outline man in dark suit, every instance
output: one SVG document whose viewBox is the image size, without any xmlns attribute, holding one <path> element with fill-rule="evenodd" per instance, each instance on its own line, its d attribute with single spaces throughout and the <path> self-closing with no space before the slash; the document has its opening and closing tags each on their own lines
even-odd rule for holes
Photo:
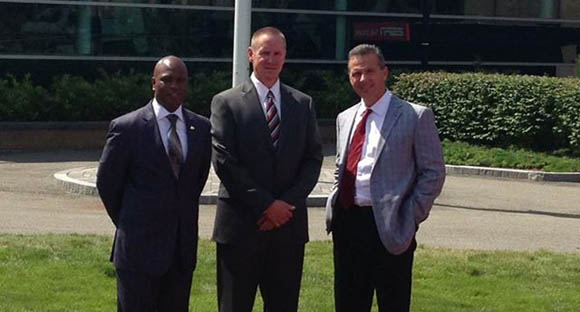
<svg viewBox="0 0 580 312">
<path fill-rule="evenodd" d="M 107 212 L 116 228 L 114 243 L 111 258 L 117 271 L 117 295 L 118 311 L 188 311 L 189 300 L 193 271 L 196 265 L 198 230 L 198 209 L 199 197 L 207 179 L 211 158 L 211 146 L 210 125 L 208 120 L 182 107 L 188 83 L 187 67 L 178 57 L 168 56 L 159 60 L 155 67 L 152 79 L 153 99 L 143 107 L 113 120 L 110 125 L 107 141 L 102 154 L 97 176 L 97 187 Z"/>
<path fill-rule="evenodd" d="M 280 82 L 278 76 L 285 62 L 286 42 L 284 35 L 276 28 L 266 26 L 253 34 L 248 53 L 254 71 L 250 79 L 241 85 L 217 94 L 211 104 L 211 118 L 214 156 L 213 161 L 214 168 L 221 181 L 213 238 L 217 244 L 217 274 L 219 311 L 251 311 L 259 285 L 266 311 L 297 311 L 303 263 L 304 246 L 308 239 L 308 230 L 306 198 L 317 182 L 322 162 L 321 142 L 318 130 L 314 107 L 311 97 Z"/>
<path fill-rule="evenodd" d="M 349 51 L 348 71 L 350 82 L 355 92 L 361 97 L 361 101 L 337 116 L 337 166 L 335 186 L 327 201 L 327 229 L 333 231 L 335 278 L 335 299 L 336 311 L 344 312 L 357 311 L 370 311 L 374 291 L 376 290 L 379 311 L 409 311 L 410 304 L 413 256 L 416 246 L 415 235 L 420 223 L 427 218 L 434 201 L 441 191 L 445 178 L 445 169 L 441 144 L 432 111 L 428 108 L 401 100 L 387 89 L 385 83 L 388 76 L 388 70 L 382 52 L 374 45 L 362 44 Z"/>
</svg>

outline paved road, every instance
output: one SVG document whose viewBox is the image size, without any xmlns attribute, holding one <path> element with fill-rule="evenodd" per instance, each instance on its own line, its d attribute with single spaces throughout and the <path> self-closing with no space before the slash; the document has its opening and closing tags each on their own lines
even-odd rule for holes
<svg viewBox="0 0 580 312">
<path fill-rule="evenodd" d="M 418 235 L 418 241 L 428 246 L 488 250 L 537 250 L 542 249 L 563 252 L 580 252 L 580 183 L 554 183 L 461 176 L 448 176 L 443 193 L 438 199 L 429 219 L 422 225 Z M 0 153 L 0 233 L 91 233 L 112 235 L 113 227 L 106 215 L 98 197 L 63 193 L 53 177 L 53 173 L 71 168 L 95 166 L 100 151 L 61 151 L 51 152 Z M 320 208 L 309 208 L 310 231 L 312 240 L 330 239 L 324 231 L 324 211 Z M 202 206 L 200 212 L 200 235 L 204 238 L 210 237 L 215 211 L 215 206 Z M 333 156 L 327 156 L 323 165 L 330 169 L 333 165 Z"/>
</svg>

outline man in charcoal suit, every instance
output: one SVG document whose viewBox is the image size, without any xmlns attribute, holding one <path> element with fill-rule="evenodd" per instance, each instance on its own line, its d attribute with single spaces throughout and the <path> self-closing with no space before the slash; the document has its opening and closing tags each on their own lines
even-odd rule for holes
<svg viewBox="0 0 580 312">
<path fill-rule="evenodd" d="M 263 298 L 265 311 L 297 311 L 305 244 L 308 240 L 308 227 L 306 205 L 306 198 L 317 182 L 322 162 L 321 142 L 317 126 L 314 107 L 311 97 L 280 82 L 279 74 L 284 64 L 286 53 L 286 41 L 284 35 L 276 28 L 264 27 L 253 34 L 248 53 L 254 71 L 250 80 L 234 88 L 225 91 L 214 96 L 211 106 L 211 118 L 214 168 L 221 181 L 213 237 L 217 244 L 217 275 L 219 311 L 251 311 L 258 285 Z"/>
<path fill-rule="evenodd" d="M 189 300 L 193 271 L 196 264 L 198 229 L 198 211 L 199 197 L 207 179 L 211 158 L 211 146 L 210 125 L 207 119 L 182 107 L 188 83 L 187 69 L 182 60 L 172 55 L 158 60 L 152 78 L 153 99 L 143 107 L 113 120 L 110 125 L 108 136 L 101 158 L 97 176 L 97 187 L 107 212 L 116 228 L 114 243 L 111 258 L 117 271 L 117 302 L 119 311 L 188 311 Z"/>
<path fill-rule="evenodd" d="M 335 186 L 327 202 L 327 230 L 333 232 L 335 275 L 335 301 L 336 311 L 370 311 L 375 289 L 380 311 L 408 311 L 410 304 L 413 256 L 416 246 L 415 235 L 420 223 L 426 219 L 435 199 L 441 191 L 444 182 L 445 170 L 441 146 L 434 120 L 434 114 L 430 109 L 401 100 L 386 89 L 385 83 L 389 73 L 381 51 L 374 45 L 362 44 L 349 51 L 348 72 L 350 82 L 354 90 L 361 98 L 360 102 L 339 114 L 337 118 L 337 149 Z"/>
</svg>

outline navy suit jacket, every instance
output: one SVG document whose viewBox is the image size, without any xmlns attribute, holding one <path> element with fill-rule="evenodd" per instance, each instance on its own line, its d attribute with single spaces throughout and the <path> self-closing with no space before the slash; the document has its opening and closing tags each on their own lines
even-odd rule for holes
<svg viewBox="0 0 580 312">
<path fill-rule="evenodd" d="M 173 174 L 166 151 L 160 136 L 151 101 L 145 106 L 113 120 L 110 124 L 108 136 L 100 161 L 97 177 L 97 186 L 100 196 L 108 214 L 116 227 L 115 236 L 111 259 L 117 268 L 157 275 L 165 273 L 176 257 L 181 257 L 181 263 L 184 268 L 195 269 L 197 250 L 199 197 L 207 179 L 211 157 L 211 148 L 210 125 L 208 119 L 183 108 L 183 113 L 187 133 L 188 153 L 177 179 Z"/>
</svg>

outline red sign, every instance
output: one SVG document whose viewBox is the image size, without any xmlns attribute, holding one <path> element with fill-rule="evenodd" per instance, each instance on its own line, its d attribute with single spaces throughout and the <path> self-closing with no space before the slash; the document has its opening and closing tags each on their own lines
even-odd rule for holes
<svg viewBox="0 0 580 312">
<path fill-rule="evenodd" d="M 370 23 L 366 23 L 354 23 L 354 31 L 353 40 L 360 41 L 410 41 L 410 30 L 409 23 L 403 22 L 392 22 Z"/>
</svg>

